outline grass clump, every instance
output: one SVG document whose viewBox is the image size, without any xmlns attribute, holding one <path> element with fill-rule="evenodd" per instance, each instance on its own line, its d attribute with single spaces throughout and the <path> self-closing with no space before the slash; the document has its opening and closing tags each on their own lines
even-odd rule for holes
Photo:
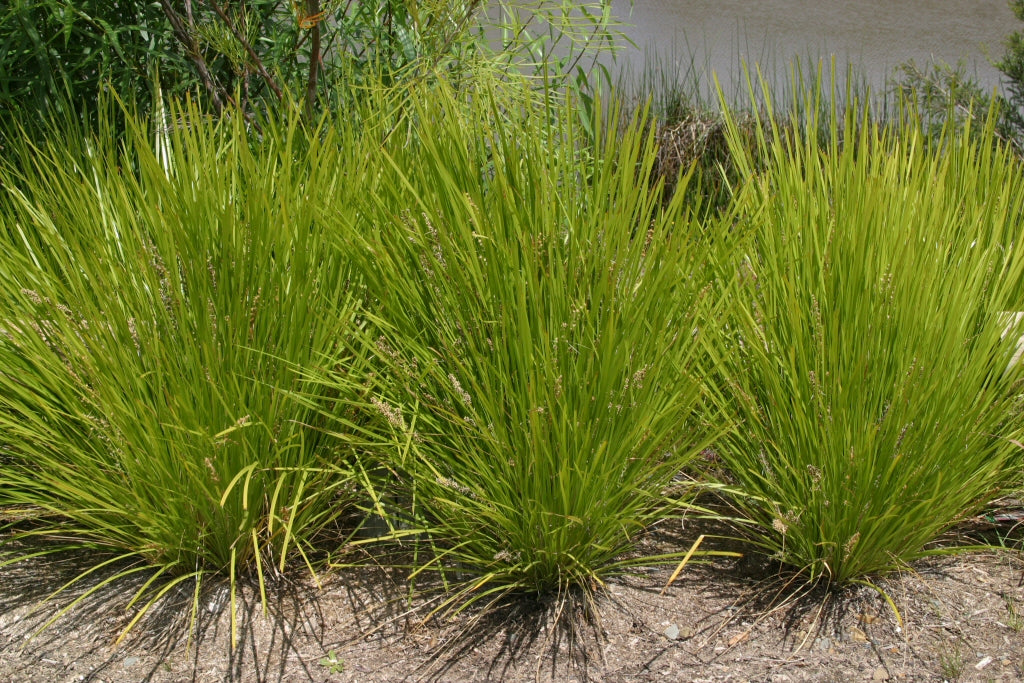
<svg viewBox="0 0 1024 683">
<path fill-rule="evenodd" d="M 735 209 L 752 236 L 738 271 L 730 352 L 723 357 L 727 409 L 739 425 L 721 445 L 721 456 L 746 495 L 735 502 L 757 526 L 753 540 L 767 553 L 813 577 L 843 583 L 895 568 L 928 552 L 928 543 L 991 499 L 1019 473 L 1019 449 L 1009 441 L 1020 433 L 1019 365 L 1008 365 L 1021 330 L 1017 320 L 1003 312 L 1021 310 L 1022 255 L 1016 245 L 1024 209 L 1020 168 L 1008 150 L 992 145 L 992 131 L 950 125 L 938 143 L 930 143 L 914 121 L 880 128 L 851 103 L 844 112 L 833 109 L 825 129 L 814 118 L 786 125 L 769 118 L 757 150 L 768 165 L 757 172 L 730 119 L 733 148 L 747 178 Z M 821 111 L 812 93 L 804 111 Z"/>
<path fill-rule="evenodd" d="M 356 309 L 343 256 L 329 246 L 329 231 L 317 222 L 315 206 L 325 196 L 344 204 L 346 189 L 339 179 L 353 163 L 340 150 L 354 147 L 333 130 L 307 136 L 293 120 L 252 135 L 240 116 L 212 124 L 188 109 L 172 119 L 195 122 L 160 130 L 154 145 L 142 123 L 134 122 L 124 143 L 113 143 L 108 131 L 53 130 L 45 147 L 14 143 L 2 179 L 0 271 L 4 283 L 0 306 L 0 425 L 5 449 L 0 474 L 0 508 L 21 523 L 15 538 L 36 535 L 58 539 L 51 548 L 88 548 L 127 562 L 117 576 L 152 570 L 147 596 L 156 597 L 187 579 L 198 579 L 211 572 L 235 577 L 255 569 L 263 587 L 264 562 L 272 557 L 280 570 L 292 549 L 308 558 L 312 539 L 338 516 L 350 494 L 343 447 L 317 429 L 318 411 L 288 396 L 304 389 L 300 374 L 353 332 Z"/>
<path fill-rule="evenodd" d="M 708 284 L 715 252 L 682 203 L 682 192 L 663 211 L 659 185 L 648 181 L 657 155 L 652 135 L 639 117 L 621 134 L 609 133 L 591 147 L 572 103 L 538 111 L 523 103 L 510 106 L 484 88 L 466 100 L 439 89 L 427 97 L 413 97 L 408 110 L 417 122 L 415 140 L 393 140 L 382 153 L 378 185 L 344 243 L 378 308 L 371 340 L 378 369 L 370 389 L 379 419 L 391 436 L 379 464 L 389 495 L 379 495 L 380 511 L 393 522 L 396 538 L 416 532 L 419 570 L 440 569 L 462 581 L 448 604 L 523 591 L 539 594 L 596 589 L 604 577 L 649 559 L 628 555 L 649 524 L 680 511 L 674 480 L 709 439 L 710 429 L 693 416 L 704 397 L 702 384 L 693 373 L 698 348 L 718 338 Z M 323 380 L 343 384 L 347 377 L 336 374 Z"/>
</svg>

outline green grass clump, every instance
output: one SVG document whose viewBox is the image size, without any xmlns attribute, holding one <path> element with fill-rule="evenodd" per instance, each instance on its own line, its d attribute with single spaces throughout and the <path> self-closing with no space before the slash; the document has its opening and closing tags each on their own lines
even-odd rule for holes
<svg viewBox="0 0 1024 683">
<path fill-rule="evenodd" d="M 844 114 L 833 111 L 824 129 L 816 119 L 784 125 L 768 118 L 771 133 L 761 138 L 758 154 L 769 163 L 757 172 L 734 127 L 732 134 L 737 160 L 745 165 L 746 185 L 737 200 L 738 223 L 752 234 L 745 258 L 737 265 L 731 351 L 720 359 L 726 386 L 726 409 L 738 425 L 722 443 L 720 454 L 746 495 L 735 502 L 758 525 L 753 538 L 767 553 L 811 575 L 841 583 L 893 569 L 927 552 L 927 544 L 1018 478 L 1020 450 L 1008 439 L 1020 437 L 1019 366 L 1007 367 L 1022 328 L 1002 312 L 1024 310 L 1021 286 L 1024 257 L 1018 246 L 1024 212 L 1023 177 L 1010 152 L 992 145 L 992 130 L 948 127 L 938 144 L 927 140 L 914 120 L 881 128 L 850 105 Z M 804 110 L 821 111 L 812 101 Z"/>
<path fill-rule="evenodd" d="M 378 308 L 371 340 L 378 369 L 370 387 L 379 422 L 391 436 L 378 464 L 385 477 L 374 480 L 381 512 L 395 526 L 395 538 L 416 533 L 419 570 L 447 568 L 466 581 L 451 599 L 495 597 L 511 590 L 544 593 L 596 588 L 604 577 L 646 559 L 628 555 L 649 524 L 681 510 L 672 483 L 709 438 L 710 430 L 694 416 L 704 396 L 700 378 L 693 374 L 697 348 L 718 338 L 708 284 L 715 251 L 682 204 L 682 193 L 663 210 L 658 185 L 649 182 L 656 155 L 652 137 L 638 117 L 623 134 L 609 133 L 592 148 L 572 104 L 539 111 L 522 104 L 508 107 L 483 88 L 467 101 L 440 90 L 412 100 L 408 111 L 417 124 L 414 139 L 390 140 L 380 159 L 377 185 L 344 243 Z M 324 380 L 344 384 L 348 376 L 337 374 Z"/>
<path fill-rule="evenodd" d="M 149 598 L 189 579 L 209 572 L 234 576 L 256 569 L 262 585 L 265 560 L 283 563 L 293 549 L 307 557 L 312 539 L 338 516 L 351 493 L 339 442 L 314 428 L 322 421 L 316 407 L 295 400 L 288 394 L 305 391 L 300 371 L 318 363 L 356 328 L 345 258 L 330 245 L 329 230 L 317 221 L 316 205 L 327 197 L 345 207 L 344 173 L 355 164 L 341 151 L 354 146 L 333 129 L 308 136 L 293 121 L 252 134 L 240 117 L 213 123 L 185 109 L 172 130 L 160 130 L 155 145 L 138 122 L 120 144 L 102 132 L 54 129 L 45 148 L 15 143 L 2 177 L 0 269 L 0 421 L 4 463 L 0 473 L 0 511 L 20 521 L 23 533 L 60 539 L 50 548 L 86 548 L 129 562 L 119 575 L 154 570 Z"/>
</svg>

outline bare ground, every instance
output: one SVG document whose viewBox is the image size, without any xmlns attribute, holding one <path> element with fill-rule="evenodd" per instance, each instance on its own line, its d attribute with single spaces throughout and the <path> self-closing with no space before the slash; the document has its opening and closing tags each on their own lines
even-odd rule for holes
<svg viewBox="0 0 1024 683">
<path fill-rule="evenodd" d="M 1024 554 L 1012 549 L 933 558 L 874 583 L 895 601 L 899 616 L 878 591 L 863 585 L 837 592 L 803 584 L 753 556 L 689 565 L 671 587 L 665 588 L 672 568 L 660 568 L 613 580 L 598 594 L 596 611 L 572 596 L 544 601 L 522 598 L 423 622 L 437 602 L 429 590 L 410 601 L 404 574 L 376 567 L 346 570 L 321 577 L 321 590 L 307 577 L 271 580 L 267 616 L 262 613 L 258 592 L 249 587 L 239 590 L 236 648 L 232 649 L 229 589 L 223 585 L 204 588 L 195 634 L 188 627 L 194 591 L 188 588 L 167 597 L 117 646 L 114 641 L 133 615 L 124 606 L 145 579 L 129 579 L 103 586 L 34 639 L 29 637 L 55 613 L 58 602 L 33 612 L 40 600 L 89 565 L 84 557 L 29 561 L 0 570 L 0 681 L 156 681 L 585 681 L 1024 681 Z M 687 548 L 695 537 L 693 529 L 665 528 L 652 535 L 650 550 Z M 97 587 L 104 577 L 93 576 L 86 583 Z"/>
</svg>

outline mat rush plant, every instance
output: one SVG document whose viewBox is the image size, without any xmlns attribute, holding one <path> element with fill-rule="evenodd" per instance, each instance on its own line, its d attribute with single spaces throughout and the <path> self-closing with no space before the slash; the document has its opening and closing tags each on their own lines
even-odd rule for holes
<svg viewBox="0 0 1024 683">
<path fill-rule="evenodd" d="M 768 554 L 816 578 L 842 583 L 894 569 L 930 551 L 927 545 L 953 524 L 976 511 L 1019 475 L 1019 449 L 1011 443 L 1020 433 L 1020 367 L 1009 363 L 1021 332 L 1019 321 L 1003 312 L 1021 310 L 1024 257 L 1016 246 L 1024 214 L 1021 169 L 1006 149 L 993 145 L 992 130 L 948 127 L 938 144 L 929 143 L 913 120 L 882 129 L 851 105 L 845 113 L 833 111 L 821 137 L 819 120 L 768 122 L 771 131 L 758 144 L 767 168 L 756 172 L 733 127 L 733 146 L 749 183 L 738 198 L 740 220 L 754 235 L 740 264 L 731 327 L 733 348 L 722 359 L 728 386 L 727 409 L 739 426 L 722 442 L 721 455 L 746 495 L 734 501 L 758 527 L 753 540 Z M 819 100 L 802 110 L 823 111 Z"/>
<path fill-rule="evenodd" d="M 697 348 L 715 341 L 714 298 L 707 296 L 712 248 L 679 200 L 662 212 L 659 193 L 647 183 L 657 153 L 639 117 L 623 134 L 607 133 L 595 149 L 586 146 L 571 104 L 545 113 L 524 105 L 498 106 L 492 93 L 481 91 L 467 103 L 443 92 L 413 99 L 416 138 L 393 139 L 381 156 L 378 188 L 344 242 L 379 309 L 371 340 L 379 368 L 372 388 L 378 419 L 391 433 L 391 447 L 378 465 L 387 476 L 377 482 L 379 513 L 391 521 L 395 539 L 414 533 L 417 571 L 438 570 L 456 583 L 447 606 L 497 598 L 509 591 L 563 594 L 576 587 L 592 593 L 606 577 L 646 561 L 678 562 L 681 555 L 648 559 L 628 554 L 649 525 L 681 510 L 675 479 L 709 439 L 711 430 L 694 416 L 704 397 L 700 379 L 691 373 Z M 322 379 L 344 384 L 344 375 Z"/>
<path fill-rule="evenodd" d="M 150 575 L 127 607 L 138 607 L 132 626 L 160 596 L 194 578 L 196 608 L 202 577 L 213 572 L 231 577 L 233 615 L 236 576 L 255 570 L 262 588 L 268 560 L 281 569 L 292 551 L 307 559 L 313 538 L 345 509 L 347 478 L 323 462 L 344 463 L 345 453 L 316 427 L 317 411 L 289 398 L 288 392 L 303 390 L 298 369 L 314 364 L 352 331 L 355 306 L 348 291 L 346 266 L 315 219 L 317 197 L 345 198 L 339 178 L 349 163 L 339 150 L 352 147 L 330 130 L 311 140 L 293 124 L 264 130 L 258 142 L 237 118 L 216 124 L 202 122 L 162 132 L 154 146 L 139 122 L 121 146 L 103 132 L 54 131 L 46 148 L 14 145 L 2 177 L 0 271 L 0 434 L 5 448 L 0 473 L 0 511 L 20 523 L 10 540 L 34 536 L 58 539 L 40 552 L 82 548 L 102 553 L 80 579 L 99 569 L 116 568 L 99 586 L 138 572 Z M 187 110 L 182 119 L 200 120 L 196 111 Z"/>
</svg>

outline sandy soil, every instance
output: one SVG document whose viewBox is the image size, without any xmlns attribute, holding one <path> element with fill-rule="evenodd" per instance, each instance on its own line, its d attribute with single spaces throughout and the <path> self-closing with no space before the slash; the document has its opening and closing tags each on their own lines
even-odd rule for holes
<svg viewBox="0 0 1024 683">
<path fill-rule="evenodd" d="M 590 611 L 580 599 L 513 599 L 485 610 L 473 608 L 453 617 L 425 620 L 441 593 L 430 588 L 410 602 L 404 574 L 386 569 L 344 570 L 322 577 L 322 590 L 307 577 L 272 580 L 267 616 L 261 612 L 258 593 L 249 587 L 239 592 L 237 646 L 232 651 L 229 591 L 225 585 L 209 585 L 203 592 L 196 634 L 190 633 L 191 588 L 168 597 L 117 646 L 114 640 L 133 615 L 123 607 L 143 579 L 122 581 L 101 588 L 35 638 L 30 638 L 67 600 L 33 612 L 39 601 L 87 565 L 82 557 L 32 561 L 0 569 L 0 681 L 157 681 L 587 681 L 1024 681 L 1024 555 L 1017 549 L 932 558 L 875 583 L 898 605 L 900 619 L 880 593 L 865 585 L 835 593 L 804 584 L 751 556 L 689 566 L 671 587 L 664 589 L 672 568 L 659 568 L 609 582 Z M 665 528 L 652 535 L 650 550 L 689 547 L 694 531 Z M 90 577 L 88 586 L 100 585 L 103 576 Z"/>
</svg>

